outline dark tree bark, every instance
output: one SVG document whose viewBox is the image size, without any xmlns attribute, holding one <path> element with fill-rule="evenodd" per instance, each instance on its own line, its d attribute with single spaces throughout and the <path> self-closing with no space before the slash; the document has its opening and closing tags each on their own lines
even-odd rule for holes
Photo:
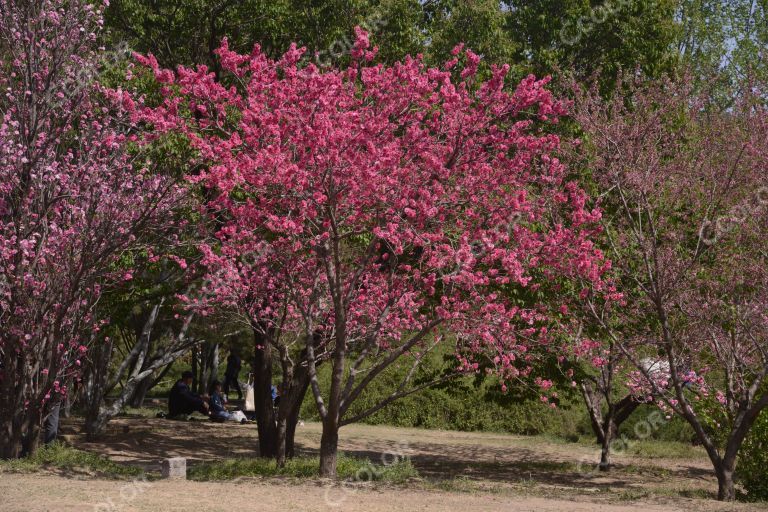
<svg viewBox="0 0 768 512">
<path fill-rule="evenodd" d="M 306 383 L 300 393 L 296 404 L 293 408 L 287 422 L 285 449 L 285 456 L 289 459 L 295 457 L 295 434 L 299 419 L 300 409 L 308 388 L 308 378 Z"/>
<path fill-rule="evenodd" d="M 264 329 L 254 325 L 254 393 L 256 418 L 259 438 L 259 456 L 265 458 L 274 458 L 277 454 L 278 435 L 276 417 L 272 400 L 272 355 L 271 346 L 263 333 Z"/>
<path fill-rule="evenodd" d="M 93 348 L 93 356 L 92 363 L 89 368 L 84 391 L 84 395 L 86 411 L 85 420 L 85 431 L 91 436 L 96 435 L 105 425 L 99 417 L 100 410 L 104 402 L 105 395 L 111 388 L 114 383 L 110 383 L 109 378 L 109 364 L 112 358 L 114 347 L 112 337 L 110 340 L 105 342 L 99 346 Z M 122 363 L 118 372 L 123 368 Z"/>
<path fill-rule="evenodd" d="M 25 364 L 22 357 L 17 357 L 12 354 L 2 354 L 3 358 L 0 373 L 0 458 L 7 459 L 13 459 L 21 457 L 24 452 L 29 450 L 30 428 L 32 424 L 40 421 L 39 404 L 31 403 L 26 411 L 24 405 L 25 395 L 28 391 L 28 383 L 16 376 L 23 375 L 30 375 L 34 373 L 25 371 Z"/>
<path fill-rule="evenodd" d="M 254 323 L 253 330 L 255 343 L 254 374 L 254 394 L 257 420 L 259 432 L 259 448 L 260 456 L 274 458 L 280 467 L 284 466 L 287 458 L 293 457 L 295 452 L 295 431 L 298 423 L 301 406 L 309 386 L 309 372 L 306 360 L 306 348 L 302 351 L 296 360 L 292 359 L 288 346 L 279 342 L 276 335 L 277 331 L 272 330 L 261 323 Z M 282 368 L 282 379 L 278 387 L 280 399 L 279 406 L 274 408 L 272 397 L 272 378 L 273 370 L 272 361 L 276 356 Z M 319 337 L 315 336 L 315 343 L 319 342 Z"/>
<path fill-rule="evenodd" d="M 610 396 L 610 387 L 596 392 L 588 379 L 581 383 L 582 395 L 589 413 L 591 426 L 598 442 L 601 446 L 601 456 L 599 466 L 600 471 L 608 471 L 612 465 L 611 456 L 612 444 L 617 437 L 620 427 L 624 422 L 640 404 L 633 395 L 627 395 L 618 402 L 614 402 Z M 603 405 L 605 401 L 605 413 Z"/>
<path fill-rule="evenodd" d="M 303 363 L 307 353 L 303 351 L 297 365 L 289 367 L 289 361 L 281 355 L 281 362 L 283 362 L 283 380 L 280 387 L 280 402 L 277 412 L 278 433 L 276 459 L 278 466 L 283 467 L 287 458 L 292 458 L 294 454 L 294 440 L 296 427 L 299 420 L 300 409 L 309 385 L 309 376 L 306 363 Z"/>
<path fill-rule="evenodd" d="M 321 438 L 320 453 L 320 476 L 324 478 L 336 478 L 337 474 L 338 435 L 339 428 L 338 423 L 328 422 L 327 420 L 323 422 L 323 429 Z"/>
<path fill-rule="evenodd" d="M 136 388 L 133 394 L 128 403 L 130 407 L 137 408 L 142 408 L 146 395 L 153 386 L 154 380 L 151 375 L 149 378 L 143 380 Z"/>
</svg>

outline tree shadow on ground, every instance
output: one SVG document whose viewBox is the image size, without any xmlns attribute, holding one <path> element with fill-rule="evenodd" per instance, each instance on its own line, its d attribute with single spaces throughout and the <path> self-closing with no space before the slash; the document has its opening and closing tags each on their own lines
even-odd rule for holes
<svg viewBox="0 0 768 512">
<path fill-rule="evenodd" d="M 366 433 L 341 437 L 340 450 L 351 456 L 365 458 L 376 464 L 387 463 L 398 457 L 409 457 L 421 476 L 435 482 L 468 479 L 501 484 L 536 483 L 567 488 L 601 490 L 609 488 L 615 490 L 665 485 L 674 480 L 700 486 L 711 482 L 712 474 L 700 467 L 677 464 L 672 467 L 660 467 L 653 463 L 633 464 L 618 464 L 608 473 L 595 471 L 593 464 L 598 459 L 590 455 L 579 464 L 579 454 L 585 453 L 583 447 L 565 448 L 554 452 L 545 444 L 520 445 L 485 444 L 453 440 L 447 433 L 445 442 L 432 442 L 411 437 L 398 441 L 399 432 L 394 429 L 390 438 Z M 103 436 L 94 441 L 87 441 L 79 434 L 75 444 L 82 449 L 102 454 L 117 462 L 139 466 L 148 471 L 158 471 L 160 460 L 171 457 L 186 457 L 190 465 L 200 462 L 230 458 L 258 457 L 258 431 L 255 424 L 214 424 L 202 418 L 187 422 L 141 417 L 122 417 L 111 421 Z M 297 455 L 318 455 L 320 432 L 312 427 L 297 433 Z M 78 420 L 69 420 L 67 429 L 78 431 Z"/>
</svg>

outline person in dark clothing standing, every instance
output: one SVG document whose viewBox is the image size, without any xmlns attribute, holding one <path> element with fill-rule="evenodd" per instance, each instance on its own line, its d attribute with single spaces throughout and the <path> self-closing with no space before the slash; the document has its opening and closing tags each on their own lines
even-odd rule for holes
<svg viewBox="0 0 768 512">
<path fill-rule="evenodd" d="M 191 371 L 184 371 L 182 377 L 173 387 L 170 392 L 168 403 L 170 417 L 184 415 L 188 415 L 196 411 L 206 415 L 209 413 L 209 406 L 206 400 L 202 397 L 192 392 L 191 388 L 193 381 L 193 375 Z"/>
<path fill-rule="evenodd" d="M 223 393 L 228 396 L 231 386 L 238 392 L 238 400 L 242 400 L 242 392 L 238 380 L 239 375 L 241 368 L 241 360 L 237 353 L 232 349 L 227 359 L 227 365 L 225 373 L 225 378 L 223 386 Z"/>
<path fill-rule="evenodd" d="M 48 445 L 57 440 L 60 420 L 60 411 L 62 403 L 62 398 L 59 397 L 49 404 L 48 413 L 43 424 L 44 440 L 44 444 Z"/>
</svg>

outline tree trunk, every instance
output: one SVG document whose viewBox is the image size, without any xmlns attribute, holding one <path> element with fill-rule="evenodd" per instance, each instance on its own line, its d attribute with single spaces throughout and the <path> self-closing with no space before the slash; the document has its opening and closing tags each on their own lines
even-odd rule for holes
<svg viewBox="0 0 768 512">
<path fill-rule="evenodd" d="M 28 456 L 34 454 L 39 446 L 39 441 L 41 429 L 41 413 L 37 407 L 35 411 L 28 411 L 27 417 L 25 420 L 25 424 L 22 456 Z"/>
<path fill-rule="evenodd" d="M 287 426 L 288 418 L 278 418 L 277 425 L 277 434 L 276 457 L 277 466 L 281 468 L 285 466 L 287 452 L 286 448 L 287 444 Z"/>
<path fill-rule="evenodd" d="M 24 398 L 20 396 L 22 385 L 16 386 L 11 382 L 11 372 L 6 365 L 5 382 L 0 381 L 4 385 L 2 386 L 3 396 L 0 396 L 0 458 L 7 459 L 12 459 L 19 458 L 23 451 L 23 430 L 24 408 L 18 403 Z"/>
<path fill-rule="evenodd" d="M 3 434 L 0 438 L 0 458 L 5 459 L 15 459 L 20 457 L 23 450 L 20 423 L 17 417 L 21 414 L 12 415 L 3 419 L 3 427 L 2 425 Z"/>
<path fill-rule="evenodd" d="M 611 444 L 617 432 L 617 428 L 611 419 L 608 419 L 604 425 L 603 430 L 603 435 L 601 441 L 601 457 L 599 467 L 599 471 L 608 471 L 611 466 Z"/>
<path fill-rule="evenodd" d="M 198 346 L 193 349 L 191 353 L 191 370 L 193 374 L 194 378 L 193 385 L 192 387 L 194 392 L 200 393 L 200 372 L 200 352 L 202 351 L 202 347 Z"/>
<path fill-rule="evenodd" d="M 716 474 L 718 482 L 718 500 L 723 501 L 732 501 L 736 499 L 733 475 L 734 474 L 733 463 L 729 467 L 726 463 L 722 462 L 716 466 Z"/>
<path fill-rule="evenodd" d="M 309 387 L 309 378 L 308 371 L 304 368 L 299 381 L 301 385 L 295 389 L 296 395 L 288 415 L 286 442 L 286 456 L 292 459 L 295 455 L 295 447 L 294 443 L 295 433 L 299 418 L 301 407 Z"/>
<path fill-rule="evenodd" d="M 210 385 L 215 378 L 216 369 L 213 368 L 214 358 L 214 352 L 216 353 L 215 357 L 218 358 L 218 345 L 205 342 L 201 347 L 199 359 L 200 363 L 199 372 L 199 376 L 196 382 L 196 392 L 199 394 L 207 394 L 209 391 Z"/>
<path fill-rule="evenodd" d="M 111 340 L 94 349 L 94 354 L 92 362 L 90 366 L 84 393 L 86 410 L 84 428 L 88 436 L 92 438 L 104 429 L 105 422 L 102 416 L 102 411 L 105 395 L 109 386 L 109 378 L 108 371 L 113 352 L 113 341 Z"/>
<path fill-rule="evenodd" d="M 618 435 L 619 427 L 637 408 L 641 404 L 631 395 L 627 395 L 617 403 L 611 402 L 609 390 L 601 387 L 596 393 L 589 381 L 583 381 L 581 385 L 582 396 L 589 413 L 591 425 L 597 441 L 601 446 L 601 455 L 599 467 L 600 471 L 608 471 L 611 466 L 611 455 L 612 443 Z M 606 410 L 603 415 L 603 402 Z"/>
<path fill-rule="evenodd" d="M 258 328 L 254 328 L 255 353 L 254 366 L 254 394 L 259 443 L 259 456 L 265 458 L 271 458 L 276 457 L 278 440 L 276 418 L 272 398 L 272 363 L 271 346 L 264 338 Z"/>
<path fill-rule="evenodd" d="M 129 400 L 135 393 L 136 389 L 148 375 L 145 371 L 143 374 L 132 375 L 126 382 L 119 396 L 108 406 L 103 405 L 98 409 L 98 413 L 94 416 L 86 420 L 85 428 L 88 438 L 92 439 L 101 433 L 106 425 L 110 420 L 121 412 Z"/>
<path fill-rule="evenodd" d="M 604 437 L 602 412 L 599 399 L 594 391 L 590 382 L 584 380 L 580 386 L 583 398 L 588 411 L 592 428 L 598 443 L 602 444 Z"/>
<path fill-rule="evenodd" d="M 63 406 L 61 410 L 61 414 L 63 418 L 67 418 L 71 417 L 72 407 L 75 400 L 72 393 L 68 393 L 64 400 Z"/>
<path fill-rule="evenodd" d="M 320 476 L 323 478 L 336 478 L 337 474 L 338 431 L 339 429 L 337 421 L 329 421 L 327 420 L 323 422 L 323 429 L 321 438 L 320 455 Z"/>
<path fill-rule="evenodd" d="M 107 409 L 106 407 L 100 406 L 95 413 L 91 413 L 85 418 L 84 429 L 88 440 L 93 440 L 99 436 L 103 431 L 110 418 L 106 413 Z"/>
<path fill-rule="evenodd" d="M 134 408 L 141 408 L 147 394 L 152 387 L 154 383 L 154 379 L 150 377 L 142 381 L 136 388 L 129 402 L 129 405 Z"/>
<path fill-rule="evenodd" d="M 208 387 L 215 380 L 219 379 L 218 373 L 218 369 L 220 360 L 220 345 L 217 343 L 212 346 L 211 350 L 210 359 L 210 373 L 208 383 Z"/>
<path fill-rule="evenodd" d="M 295 432 L 299 417 L 301 406 L 309 386 L 309 375 L 306 366 L 299 365 L 290 374 L 290 379 L 281 383 L 281 389 L 280 404 L 278 409 L 277 424 L 278 435 L 277 439 L 276 456 L 278 466 L 283 467 L 286 459 L 294 457 L 294 442 Z M 305 358 L 303 353 L 299 363 Z"/>
<path fill-rule="evenodd" d="M 301 406 L 301 401 L 295 409 L 294 413 L 288 418 L 286 435 L 285 450 L 285 454 L 288 459 L 295 457 L 295 435 L 296 429 L 299 419 L 299 414 Z"/>
</svg>

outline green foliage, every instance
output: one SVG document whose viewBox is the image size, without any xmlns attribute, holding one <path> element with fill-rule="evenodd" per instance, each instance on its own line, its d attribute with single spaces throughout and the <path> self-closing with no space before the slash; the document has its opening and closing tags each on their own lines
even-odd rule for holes
<svg viewBox="0 0 768 512">
<path fill-rule="evenodd" d="M 497 0 L 440 0 L 426 3 L 424 8 L 425 30 L 431 36 L 427 56 L 430 63 L 438 65 L 446 61 L 455 45 L 462 43 L 484 58 L 486 64 L 516 63 L 519 44 L 515 39 L 515 35 L 509 31 L 509 13 L 504 11 Z"/>
<path fill-rule="evenodd" d="M 579 402 L 573 408 L 569 402 L 563 402 L 559 408 L 554 409 L 538 401 L 538 395 L 534 389 L 516 389 L 508 394 L 501 394 L 498 381 L 492 378 L 482 379 L 472 376 L 461 376 L 436 387 L 428 388 L 400 399 L 363 420 L 366 424 L 387 425 L 405 427 L 467 431 L 483 431 L 504 432 L 525 435 L 545 434 L 570 439 L 577 438 L 589 430 L 589 423 L 581 420 L 585 415 Z M 374 380 L 350 408 L 347 417 L 352 417 L 378 404 L 396 389 L 410 368 L 407 361 L 403 361 L 384 372 L 378 379 Z M 434 354 L 427 359 L 419 373 L 424 379 L 441 373 L 456 363 L 450 355 Z M 318 416 L 313 396 L 310 389 L 302 406 L 301 417 L 305 419 L 316 420 Z M 329 368 L 321 366 L 319 370 L 320 389 L 328 389 L 330 382 Z M 587 429 L 580 431 L 580 424 Z"/>
<path fill-rule="evenodd" d="M 223 37 L 229 38 L 231 48 L 247 54 L 255 43 L 259 43 L 264 51 L 273 57 L 282 54 L 292 41 L 307 48 L 310 55 L 320 51 L 323 62 L 333 54 L 343 58 L 353 42 L 353 28 L 359 24 L 373 33 L 385 59 L 399 59 L 407 53 L 415 54 L 422 50 L 425 36 L 422 32 L 422 7 L 418 0 L 336 0 L 321 2 L 306 0 L 252 0 L 234 1 L 194 0 L 182 2 L 167 0 L 148 2 L 140 0 L 113 0 L 107 10 L 106 24 L 111 30 L 112 43 L 123 40 L 139 52 L 153 52 L 163 66 L 172 67 L 178 64 L 205 64 L 215 71 L 219 68 L 214 52 Z"/>
<path fill-rule="evenodd" d="M 113 0 L 106 12 L 106 24 L 111 32 L 112 42 L 125 41 L 136 51 L 153 53 L 164 66 L 197 63 L 215 65 L 212 52 L 219 44 L 222 37 L 227 36 L 232 40 L 232 45 L 239 49 L 250 47 L 253 41 L 260 41 L 267 47 L 283 47 L 286 41 L 273 39 L 285 29 L 281 24 L 290 2 L 282 1 L 246 0 L 240 1 L 188 0 L 181 2 L 174 0 L 163 0 L 148 2 L 140 0 Z"/>
<path fill-rule="evenodd" d="M 542 435 L 570 442 L 580 441 L 591 442 L 595 440 L 588 414 L 580 395 L 561 389 L 558 408 L 540 402 L 538 387 L 511 386 L 509 393 L 502 393 L 497 379 L 478 376 L 462 376 L 439 385 L 402 398 L 378 411 L 361 422 L 368 424 L 412 428 L 496 432 L 524 435 Z M 647 421 L 649 414 L 658 414 L 658 408 L 651 404 L 639 406 L 621 426 L 620 434 L 627 439 L 644 441 L 633 446 L 647 457 L 660 456 L 664 450 L 690 455 L 693 432 L 687 422 L 676 416 L 662 423 L 654 422 L 652 428 L 636 427 L 638 423 Z M 372 407 L 387 397 L 398 385 L 410 367 L 404 363 L 394 366 L 374 380 L 351 407 L 348 416 L 353 416 Z M 451 366 L 453 360 L 450 354 L 434 354 L 426 359 L 425 366 L 420 373 L 425 376 L 438 374 Z M 319 420 L 312 391 L 309 390 L 302 405 L 301 416 L 304 420 Z M 321 366 L 319 370 L 320 389 L 328 389 L 330 382 L 328 368 Z M 541 370 L 553 374 L 552 368 Z"/>
<path fill-rule="evenodd" d="M 746 492 L 746 498 L 750 501 L 768 501 L 768 410 L 763 410 L 753 425 L 739 452 L 737 468 L 737 477 Z"/>
<path fill-rule="evenodd" d="M 72 448 L 59 443 L 55 443 L 40 448 L 31 456 L 23 459 L 5 460 L 0 460 L 0 472 L 33 472 L 48 469 L 55 469 L 64 471 L 68 473 L 79 473 L 96 474 L 102 477 L 120 479 L 141 476 L 144 471 L 137 467 L 118 464 L 101 455 Z"/>
<path fill-rule="evenodd" d="M 318 477 L 319 473 L 319 457 L 298 457 L 286 461 L 286 465 L 280 469 L 272 459 L 250 458 L 229 459 L 195 465 L 188 470 L 188 478 L 196 481 L 227 480 L 243 477 L 292 477 L 305 479 Z M 402 483 L 412 478 L 417 478 L 419 474 L 408 459 L 398 460 L 389 465 L 373 464 L 366 459 L 351 457 L 340 453 L 337 460 L 338 477 L 343 480 L 366 481 L 381 481 L 391 483 Z"/>
<path fill-rule="evenodd" d="M 695 438 L 695 434 L 691 426 L 682 418 L 675 415 L 656 428 L 657 423 L 648 420 L 649 415 L 659 413 L 658 407 L 652 404 L 648 404 L 639 406 L 620 427 L 619 433 L 629 439 L 637 439 L 651 441 L 661 441 L 663 447 L 663 442 L 677 443 L 690 447 L 691 441 Z M 639 426 L 640 422 L 648 422 L 651 428 L 645 425 Z"/>
<path fill-rule="evenodd" d="M 708 90 L 723 108 L 730 106 L 740 83 L 751 75 L 765 79 L 768 73 L 765 56 L 765 48 L 768 41 L 768 5 L 765 1 L 743 0 L 680 0 L 678 16 L 679 22 L 678 52 L 683 63 L 691 68 L 700 85 Z"/>
<path fill-rule="evenodd" d="M 690 441 L 684 442 L 680 441 L 660 440 L 647 439 L 637 440 L 628 444 L 627 450 L 622 453 L 629 455 L 652 459 L 688 459 L 700 456 L 706 456 L 702 449 L 695 450 L 691 445 Z"/>
<path fill-rule="evenodd" d="M 437 0 L 426 2 L 415 0 L 335 0 L 324 2 L 304 0 L 248 0 L 236 2 L 222 2 L 210 0 L 174 1 L 113 0 L 107 11 L 107 22 L 113 42 L 126 41 L 137 51 L 154 53 L 163 65 L 203 63 L 215 71 L 218 67 L 213 51 L 223 36 L 229 38 L 231 47 L 247 52 L 255 42 L 273 56 L 280 55 L 292 41 L 307 48 L 312 56 L 317 51 L 324 61 L 344 61 L 353 40 L 353 29 L 357 24 L 370 31 L 383 61 L 392 62 L 421 52 L 430 64 L 440 64 L 446 61 L 452 48 L 461 41 L 485 58 L 485 64 L 510 63 L 513 67 L 513 76 L 520 77 L 529 72 L 550 73 L 556 68 L 575 68 L 582 77 L 601 69 L 612 78 L 619 68 L 630 69 L 640 66 L 648 75 L 669 70 L 676 33 L 674 20 L 677 0 L 654 0 L 643 2 L 616 0 L 593 2 L 585 0 Z"/>
<path fill-rule="evenodd" d="M 676 0 L 650 0 L 646 1 L 608 0 L 601 1 L 579 0 L 504 0 L 512 14 L 510 18 L 510 31 L 520 39 L 520 58 L 528 62 L 532 70 L 538 74 L 550 73 L 555 68 L 572 69 L 581 77 L 587 77 L 600 70 L 603 85 L 609 88 L 620 69 L 631 71 L 638 67 L 651 77 L 670 70 L 675 60 L 671 50 L 676 34 L 674 19 Z"/>
</svg>

